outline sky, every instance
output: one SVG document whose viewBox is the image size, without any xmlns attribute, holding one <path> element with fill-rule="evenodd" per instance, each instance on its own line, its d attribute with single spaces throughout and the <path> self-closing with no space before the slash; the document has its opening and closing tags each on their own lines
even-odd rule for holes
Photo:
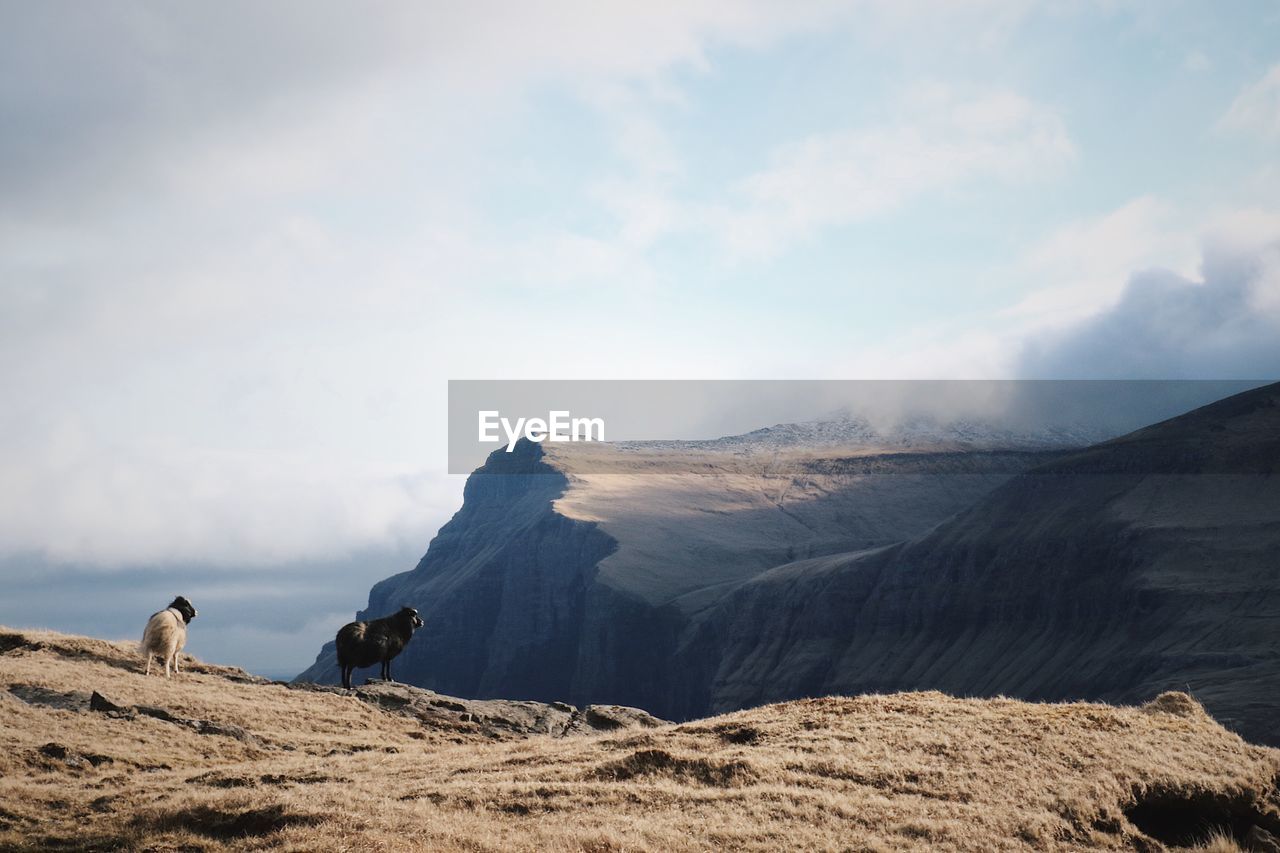
<svg viewBox="0 0 1280 853">
<path fill-rule="evenodd" d="M 861 2 L 431 3 L 28 3 L 0 1 L 0 394 L 0 622 L 127 638 L 178 592 L 201 608 L 190 651 L 274 675 L 302 669 L 381 577 L 410 568 L 459 503 L 463 477 L 444 473 L 447 379 L 1277 378 L 1280 362 L 1280 2 L 871 0 Z"/>
</svg>

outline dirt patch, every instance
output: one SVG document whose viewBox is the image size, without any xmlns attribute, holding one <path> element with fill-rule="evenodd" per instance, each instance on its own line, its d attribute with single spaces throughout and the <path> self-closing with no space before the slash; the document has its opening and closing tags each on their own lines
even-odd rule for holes
<svg viewBox="0 0 1280 853">
<path fill-rule="evenodd" d="M 23 651 L 39 651 L 46 647 L 43 643 L 30 640 L 21 633 L 0 633 L 0 654 L 8 654 Z"/>
<path fill-rule="evenodd" d="M 81 753 L 57 742 L 50 742 L 32 751 L 27 763 L 30 766 L 48 770 L 83 770 L 113 763 L 114 759 L 109 756 L 95 753 Z"/>
<path fill-rule="evenodd" d="M 1143 834 L 1173 848 L 1201 845 L 1214 836 L 1232 839 L 1245 850 L 1259 849 L 1258 839 L 1280 837 L 1280 812 L 1260 801 L 1250 791 L 1232 794 L 1200 790 L 1192 791 L 1162 786 L 1135 791 L 1133 803 L 1124 810 L 1125 817 Z"/>
<path fill-rule="evenodd" d="M 222 774 L 214 771 L 191 777 L 186 780 L 188 784 L 217 788 L 252 787 L 256 785 L 255 779 L 248 777 Z"/>
<path fill-rule="evenodd" d="M 753 745 L 759 743 L 762 737 L 760 730 L 751 726 L 733 723 L 728 723 L 714 726 L 712 730 L 723 742 L 738 745 Z"/>
<path fill-rule="evenodd" d="M 295 784 L 299 785 L 320 784 L 332 782 L 347 784 L 351 782 L 349 778 L 330 776 L 317 773 L 301 773 L 299 774 L 265 774 L 260 777 L 261 783 L 269 785 L 286 785 Z"/>
<path fill-rule="evenodd" d="M 293 811 L 280 803 L 267 806 L 242 810 L 233 810 L 204 805 L 139 819 L 134 822 L 135 827 L 148 831 L 167 831 L 180 828 L 209 838 L 221 840 L 266 836 L 293 826 L 311 826 L 320 823 L 322 819 L 316 815 Z"/>
<path fill-rule="evenodd" d="M 703 758 L 687 758 L 675 756 L 665 750 L 650 749 L 638 751 L 623 759 L 602 765 L 590 774 L 592 778 L 611 781 L 625 781 L 645 777 L 663 777 L 715 787 L 735 787 L 756 781 L 759 775 L 751 765 L 741 760 L 718 762 Z"/>
<path fill-rule="evenodd" d="M 91 695 L 82 691 L 60 691 L 29 684 L 13 684 L 8 687 L 10 693 L 27 704 L 77 712 L 88 710 Z"/>
</svg>

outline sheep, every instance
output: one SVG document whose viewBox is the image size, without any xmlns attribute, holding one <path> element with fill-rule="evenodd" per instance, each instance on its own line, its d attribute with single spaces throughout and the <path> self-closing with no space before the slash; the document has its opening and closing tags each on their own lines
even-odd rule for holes
<svg viewBox="0 0 1280 853">
<path fill-rule="evenodd" d="M 415 629 L 422 627 L 424 623 L 416 609 L 406 606 L 394 615 L 364 622 L 358 621 L 347 624 L 338 631 L 336 638 L 337 659 L 341 670 L 343 687 L 350 690 L 353 669 L 360 667 L 366 667 L 381 662 L 381 679 L 391 681 L 391 660 L 400 653 L 411 638 Z"/>
<path fill-rule="evenodd" d="M 164 661 L 166 678 L 170 677 L 170 663 L 174 674 L 179 673 L 179 655 L 185 645 L 187 637 L 187 626 L 199 613 L 185 597 L 177 596 L 167 609 L 154 613 L 147 622 L 139 649 L 146 659 L 145 675 L 149 675 L 153 656 L 160 656 Z"/>
</svg>

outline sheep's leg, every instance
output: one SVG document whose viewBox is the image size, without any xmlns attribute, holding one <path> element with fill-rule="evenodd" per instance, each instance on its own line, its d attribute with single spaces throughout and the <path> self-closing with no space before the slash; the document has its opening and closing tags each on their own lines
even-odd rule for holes
<svg viewBox="0 0 1280 853">
<path fill-rule="evenodd" d="M 146 655 L 146 663 L 145 670 L 144 674 L 149 676 L 153 657 L 152 653 L 148 652 Z"/>
<path fill-rule="evenodd" d="M 181 653 L 175 652 L 173 656 L 173 670 L 175 675 L 180 672 L 179 664 L 180 654 Z"/>
<path fill-rule="evenodd" d="M 389 682 L 393 682 L 391 671 L 391 660 L 389 657 L 384 664 L 384 679 Z"/>
<path fill-rule="evenodd" d="M 171 678 L 170 669 L 170 665 L 171 661 L 170 657 L 166 656 L 165 661 L 165 675 L 166 679 Z"/>
</svg>

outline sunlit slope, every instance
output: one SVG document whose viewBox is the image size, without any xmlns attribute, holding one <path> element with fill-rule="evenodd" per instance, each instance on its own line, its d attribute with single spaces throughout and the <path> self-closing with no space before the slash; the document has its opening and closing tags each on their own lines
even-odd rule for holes
<svg viewBox="0 0 1280 853">
<path fill-rule="evenodd" d="M 1220 852 L 1280 834 L 1279 751 L 1249 745 L 1211 720 L 1187 695 L 1170 694 L 1142 707 L 958 699 L 935 693 L 799 700 L 697 721 L 566 737 L 514 733 L 489 719 L 462 719 L 437 697 L 441 716 L 393 700 L 397 691 L 348 694 L 285 688 L 228 668 L 193 663 L 174 681 L 144 676 L 132 644 L 0 628 L 0 850 L 555 850 L 630 851 L 827 849 L 958 850 L 1160 849 L 1159 844 L 1195 846 L 1217 833 Z M 95 690 L 126 711 L 91 710 Z"/>
</svg>

